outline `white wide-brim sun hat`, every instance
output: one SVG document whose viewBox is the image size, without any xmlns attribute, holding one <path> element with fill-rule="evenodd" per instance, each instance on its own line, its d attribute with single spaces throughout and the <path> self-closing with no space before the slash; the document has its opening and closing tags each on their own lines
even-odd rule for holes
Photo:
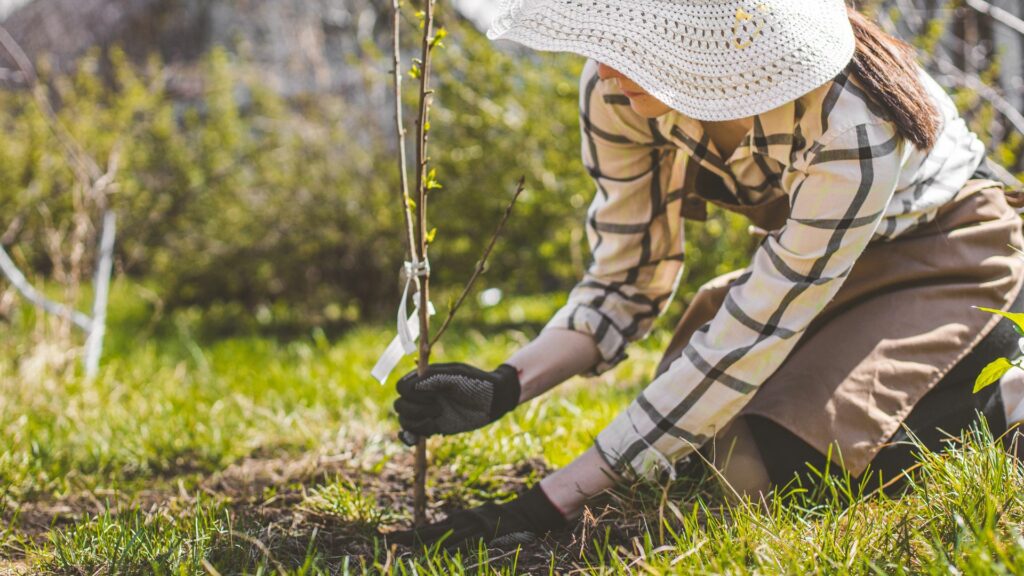
<svg viewBox="0 0 1024 576">
<path fill-rule="evenodd" d="M 660 101 L 683 114 L 698 120 L 715 121 L 737 119 L 762 113 L 796 99 L 831 80 L 847 66 L 855 51 L 855 40 L 844 0 L 504 0 L 486 35 L 492 40 L 510 40 L 538 50 L 571 52 L 590 58 L 616 69 Z"/>
</svg>

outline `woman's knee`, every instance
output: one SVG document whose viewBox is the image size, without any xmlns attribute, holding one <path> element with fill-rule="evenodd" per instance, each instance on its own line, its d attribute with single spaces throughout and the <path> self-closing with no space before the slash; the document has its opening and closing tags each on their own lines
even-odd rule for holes
<svg viewBox="0 0 1024 576">
<path fill-rule="evenodd" d="M 739 416 L 718 434 L 706 448 L 706 456 L 719 472 L 720 478 L 726 485 L 726 491 L 734 495 L 756 499 L 769 490 L 771 483 L 768 471 L 753 435 L 745 419 Z"/>
</svg>

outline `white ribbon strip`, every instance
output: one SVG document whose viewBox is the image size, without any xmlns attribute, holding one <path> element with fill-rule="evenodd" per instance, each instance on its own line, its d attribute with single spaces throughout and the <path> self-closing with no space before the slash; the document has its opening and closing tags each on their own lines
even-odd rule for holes
<svg viewBox="0 0 1024 576">
<path fill-rule="evenodd" d="M 417 347 L 415 343 L 419 336 L 419 306 L 422 295 L 418 291 L 413 294 L 414 310 L 411 315 L 407 315 L 407 304 L 409 288 L 414 277 L 426 277 L 429 273 L 429 262 L 405 261 L 403 269 L 406 279 L 397 315 L 397 333 L 377 362 L 371 373 L 373 377 L 383 385 L 402 357 L 416 351 Z M 432 304 L 428 299 L 427 310 L 429 316 L 433 316 L 437 312 Z"/>
</svg>

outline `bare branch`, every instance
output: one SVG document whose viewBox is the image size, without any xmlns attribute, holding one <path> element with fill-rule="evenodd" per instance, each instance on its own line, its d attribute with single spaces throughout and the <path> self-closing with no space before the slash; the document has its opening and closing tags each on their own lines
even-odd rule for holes
<svg viewBox="0 0 1024 576">
<path fill-rule="evenodd" d="M 25 219 L 23 214 L 18 214 L 12 219 L 4 233 L 0 235 L 0 245 L 13 243 L 14 240 L 20 232 L 24 225 Z"/>
<path fill-rule="evenodd" d="M 14 70 L 4 67 L 0 67 L 0 86 L 15 88 L 17 87 L 22 88 L 27 85 L 24 74 L 18 70 Z"/>
<path fill-rule="evenodd" d="M 958 84 L 975 91 L 979 97 L 987 101 L 1019 131 L 1024 133 L 1024 115 L 996 91 L 985 83 L 976 75 L 962 71 L 947 58 L 937 55 L 934 61 L 942 72 L 953 78 Z"/>
<path fill-rule="evenodd" d="M 107 196 L 115 185 L 121 156 L 121 138 L 116 141 L 109 155 L 105 172 L 99 166 L 61 122 L 50 101 L 46 88 L 39 83 L 35 68 L 21 47 L 4 27 L 0 25 L 0 46 L 14 62 L 23 81 L 28 87 L 48 127 L 59 143 L 77 182 L 72 192 L 73 224 L 71 231 L 71 249 L 68 257 L 70 269 L 64 277 L 65 301 L 72 303 L 77 300 L 87 241 L 94 228 L 89 216 L 89 203 L 103 211 L 103 229 L 97 253 L 93 318 L 64 305 L 49 301 L 31 285 L 0 245 L 0 269 L 25 297 L 39 307 L 64 319 L 61 331 L 70 332 L 70 323 L 88 332 L 84 359 L 86 378 L 92 378 L 97 371 L 104 336 L 108 294 L 116 233 L 114 212 L 108 209 Z M 62 237 L 54 231 L 49 236 L 49 251 L 54 262 L 58 278 L 65 270 L 61 249 Z"/>
<path fill-rule="evenodd" d="M 108 191 L 112 189 L 116 184 L 116 180 L 120 165 L 123 141 L 120 137 L 114 144 L 108 157 L 107 166 L 107 170 L 94 181 L 92 192 L 94 196 L 94 200 L 99 204 L 101 208 L 106 208 L 106 198 Z"/>
<path fill-rule="evenodd" d="M 471 290 L 477 279 L 484 271 L 488 259 L 493 249 L 497 239 L 501 234 L 519 197 L 524 190 L 524 183 L 525 177 L 521 177 L 511 200 L 507 206 L 503 215 L 491 237 L 481 257 L 477 262 L 474 271 L 459 296 L 450 309 L 446 318 L 431 342 L 431 346 L 435 345 L 446 330 L 457 311 Z"/>
<path fill-rule="evenodd" d="M 1024 34 L 1024 20 L 1009 12 L 984 0 L 964 0 L 968 6 L 981 13 L 989 16 L 998 22 L 1006 26 L 1019 33 Z"/>
<path fill-rule="evenodd" d="M 392 0 L 393 16 L 393 66 L 395 109 L 395 119 L 399 157 L 399 172 L 400 176 L 402 211 L 404 218 L 407 238 L 410 254 L 415 254 L 415 238 L 411 211 L 409 201 L 408 171 L 405 140 L 406 132 L 404 124 L 402 108 L 402 76 L 400 46 L 400 25 L 401 21 L 400 0 Z M 414 281 L 419 284 L 418 277 Z"/>
<path fill-rule="evenodd" d="M 68 319 L 74 324 L 87 332 L 91 329 L 92 321 L 89 317 L 62 304 L 51 301 L 36 290 L 19 270 L 4 248 L 0 244 L 0 269 L 18 291 L 30 302 L 49 313 Z"/>
<path fill-rule="evenodd" d="M 953 58 L 948 55 L 945 47 L 940 45 L 935 50 L 925 54 L 926 61 L 934 63 L 938 70 L 959 86 L 973 90 L 979 98 L 987 102 L 1019 132 L 1024 132 L 1024 115 L 997 90 L 990 86 L 976 74 L 962 69 L 954 63 Z M 1019 32 L 1024 33 L 1024 21 L 1000 8 L 982 0 L 964 0 L 970 7 L 993 18 Z M 915 35 L 924 33 L 928 22 L 913 10 L 913 5 L 904 0 L 895 0 L 901 12 L 911 26 Z M 965 55 L 968 47 L 962 39 L 954 38 L 958 44 L 954 49 L 962 48 Z"/>
<path fill-rule="evenodd" d="M 39 85 L 35 69 L 28 57 L 20 46 L 4 27 L 0 24 L 0 45 L 15 63 L 25 82 L 29 87 L 36 103 L 46 119 L 48 126 L 63 147 L 70 162 L 81 180 L 92 185 L 101 175 L 101 171 L 97 163 L 90 157 L 61 123 L 49 100 L 44 88 Z"/>
</svg>

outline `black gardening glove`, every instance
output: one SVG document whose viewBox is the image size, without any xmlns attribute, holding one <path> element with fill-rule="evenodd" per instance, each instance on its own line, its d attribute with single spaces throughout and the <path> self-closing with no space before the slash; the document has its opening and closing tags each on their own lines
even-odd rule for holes
<svg viewBox="0 0 1024 576">
<path fill-rule="evenodd" d="M 408 546 L 429 546 L 441 540 L 445 549 L 472 548 L 481 540 L 490 547 L 503 548 L 527 543 L 554 530 L 563 529 L 568 522 L 550 501 L 537 484 L 508 503 L 498 505 L 491 503 L 472 509 L 454 512 L 443 521 L 416 529 L 392 533 L 386 537 L 391 541 Z"/>
<path fill-rule="evenodd" d="M 492 372 L 486 372 L 462 363 L 444 363 L 430 365 L 425 376 L 419 377 L 416 371 L 409 372 L 396 383 L 400 396 L 394 404 L 403 432 L 403 441 L 410 434 L 423 437 L 438 434 L 450 435 L 479 428 L 496 420 L 517 406 L 521 391 L 517 370 L 510 365 L 502 364 Z"/>
</svg>

